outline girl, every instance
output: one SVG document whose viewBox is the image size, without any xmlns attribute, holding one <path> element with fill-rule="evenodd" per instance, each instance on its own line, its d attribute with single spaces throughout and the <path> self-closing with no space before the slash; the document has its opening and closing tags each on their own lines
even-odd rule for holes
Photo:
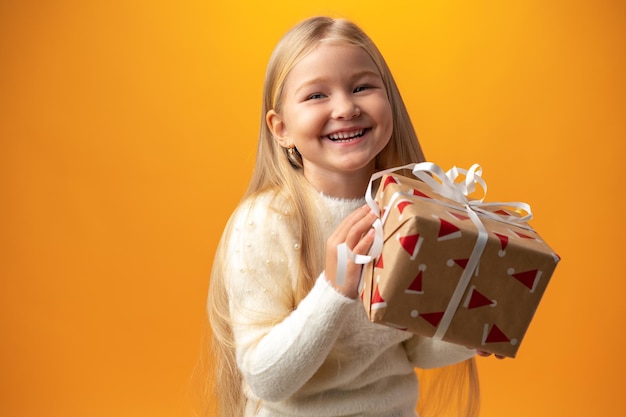
<svg viewBox="0 0 626 417">
<path fill-rule="evenodd" d="M 376 217 L 366 206 L 363 198 L 370 176 L 378 170 L 425 160 L 392 75 L 378 49 L 358 27 L 347 21 L 322 17 L 306 20 L 287 33 L 274 50 L 267 69 L 257 160 L 249 189 L 227 225 L 215 257 L 208 302 L 210 324 L 213 334 L 214 387 L 222 417 L 337 416 L 415 417 L 419 385 L 414 368 L 431 368 L 460 364 L 448 368 L 451 385 L 441 385 L 444 391 L 456 390 L 459 371 L 468 385 L 464 415 L 476 415 L 477 387 L 473 362 L 476 351 L 371 323 L 357 295 L 361 266 L 349 262 L 344 280 L 336 282 L 337 246 L 344 242 L 354 253 L 367 254 L 373 240 L 371 226 Z"/>
</svg>

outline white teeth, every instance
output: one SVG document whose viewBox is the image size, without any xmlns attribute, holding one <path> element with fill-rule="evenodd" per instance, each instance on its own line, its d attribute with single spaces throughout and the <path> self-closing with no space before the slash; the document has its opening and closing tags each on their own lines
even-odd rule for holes
<svg viewBox="0 0 626 417">
<path fill-rule="evenodd" d="M 328 135 L 329 139 L 333 140 L 337 140 L 350 139 L 357 137 L 362 136 L 364 132 L 364 128 L 359 130 L 351 132 L 341 132 Z"/>
</svg>

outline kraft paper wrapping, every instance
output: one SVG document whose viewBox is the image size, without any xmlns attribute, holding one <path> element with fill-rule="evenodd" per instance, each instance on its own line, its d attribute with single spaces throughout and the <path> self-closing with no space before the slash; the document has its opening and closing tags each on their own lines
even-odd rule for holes
<svg viewBox="0 0 626 417">
<path fill-rule="evenodd" d="M 437 194 L 431 187 L 420 180 L 392 174 L 383 175 L 376 198 L 381 214 L 384 244 L 380 255 L 364 266 L 361 297 L 372 321 L 427 336 L 510 357 L 515 356 L 559 259 L 552 249 L 526 223 L 505 221 L 518 215 L 513 211 L 497 205 L 486 207 L 495 216 L 478 215 L 487 239 L 474 270 L 465 271 L 479 239 L 479 229 L 469 216 L 467 206 Z M 459 282 L 464 272 L 467 282 L 460 286 Z M 459 305 L 450 305 L 454 293 Z M 442 320 L 448 321 L 443 329 Z"/>
</svg>

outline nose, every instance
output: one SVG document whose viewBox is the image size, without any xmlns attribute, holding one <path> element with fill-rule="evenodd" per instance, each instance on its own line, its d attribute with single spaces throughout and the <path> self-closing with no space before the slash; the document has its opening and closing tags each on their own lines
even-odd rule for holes
<svg viewBox="0 0 626 417">
<path fill-rule="evenodd" d="M 333 112 L 332 117 L 336 119 L 350 120 L 360 115 L 361 111 L 353 96 L 345 94 L 334 96 L 333 105 Z"/>
</svg>

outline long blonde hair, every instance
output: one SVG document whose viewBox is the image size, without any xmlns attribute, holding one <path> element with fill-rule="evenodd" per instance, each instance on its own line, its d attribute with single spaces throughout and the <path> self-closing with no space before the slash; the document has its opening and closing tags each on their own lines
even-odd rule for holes
<svg viewBox="0 0 626 417">
<path fill-rule="evenodd" d="M 406 108 L 386 62 L 370 38 L 358 27 L 350 21 L 325 17 L 316 17 L 304 21 L 294 27 L 279 41 L 270 58 L 266 72 L 259 138 L 256 161 L 252 177 L 244 199 L 250 199 L 262 193 L 270 191 L 279 194 L 288 201 L 293 209 L 293 217 L 299 220 L 301 255 L 297 284 L 289 296 L 294 308 L 310 290 L 315 279 L 322 272 L 324 261 L 324 242 L 316 228 L 307 225 L 313 225 L 316 213 L 310 195 L 302 190 L 307 189 L 302 171 L 302 162 L 298 155 L 290 155 L 273 137 L 264 117 L 270 109 L 281 113 L 282 90 L 286 78 L 292 68 L 322 41 L 342 43 L 360 47 L 371 57 L 382 77 L 392 109 L 393 131 L 389 143 L 376 158 L 377 170 L 423 161 L 424 157 Z M 215 255 L 211 278 L 207 308 L 212 335 L 209 347 L 202 349 L 210 356 L 204 358 L 202 374 L 209 372 L 210 389 L 204 391 L 202 395 L 216 399 L 218 404 L 212 404 L 201 413 L 204 415 L 219 415 L 223 417 L 240 417 L 244 414 L 245 400 L 242 390 L 242 378 L 235 361 L 235 351 L 229 315 L 229 303 L 224 284 L 224 278 L 227 268 L 222 262 L 224 255 L 224 244 L 228 239 L 231 227 L 229 221 Z M 475 381 L 474 365 L 459 367 L 462 372 L 453 372 L 454 377 L 443 378 L 450 381 L 462 374 Z M 469 404 L 476 404 L 477 384 L 470 382 Z M 476 415 L 471 412 L 463 415 Z"/>
</svg>

